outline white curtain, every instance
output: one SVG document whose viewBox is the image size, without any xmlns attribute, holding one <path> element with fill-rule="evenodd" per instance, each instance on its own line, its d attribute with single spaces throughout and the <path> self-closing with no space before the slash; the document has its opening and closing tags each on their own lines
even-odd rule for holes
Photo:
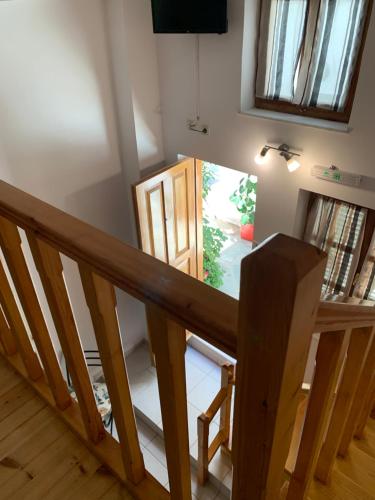
<svg viewBox="0 0 375 500">
<path fill-rule="evenodd" d="M 260 31 L 257 88 L 256 92 L 258 97 L 264 97 L 268 99 L 278 99 L 292 101 L 294 94 L 295 76 L 301 50 L 308 2 L 307 0 L 263 0 L 262 5 L 262 15 Z"/>
<path fill-rule="evenodd" d="M 375 230 L 374 232 L 371 243 L 355 287 L 354 291 L 353 296 L 363 299 L 375 301 Z"/>
</svg>

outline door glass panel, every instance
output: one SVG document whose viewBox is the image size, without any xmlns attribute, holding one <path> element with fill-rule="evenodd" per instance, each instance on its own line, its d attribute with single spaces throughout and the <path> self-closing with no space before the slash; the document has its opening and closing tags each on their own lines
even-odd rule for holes
<svg viewBox="0 0 375 500">
<path fill-rule="evenodd" d="M 164 224 L 163 199 L 161 188 L 161 184 L 160 184 L 148 193 L 149 209 L 149 215 L 151 223 L 151 248 L 153 256 L 166 262 L 167 260 Z"/>
<path fill-rule="evenodd" d="M 188 225 L 187 187 L 186 176 L 186 171 L 185 171 L 174 178 L 174 191 L 175 213 L 175 222 L 176 244 L 176 254 L 178 255 L 187 249 L 189 240 Z"/>
</svg>

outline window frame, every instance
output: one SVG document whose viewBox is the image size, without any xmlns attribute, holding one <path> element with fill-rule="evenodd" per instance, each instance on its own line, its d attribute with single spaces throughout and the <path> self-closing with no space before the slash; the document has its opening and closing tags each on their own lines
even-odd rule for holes
<svg viewBox="0 0 375 500">
<path fill-rule="evenodd" d="M 351 81 L 347 100 L 344 111 L 336 111 L 320 107 L 308 107 L 281 100 L 261 98 L 256 96 L 255 92 L 258 70 L 259 47 L 261 38 L 260 33 L 261 17 L 263 4 L 263 0 L 260 0 L 259 19 L 258 25 L 257 58 L 257 67 L 255 73 L 254 96 L 254 108 L 294 115 L 343 123 L 349 123 L 356 93 L 365 45 L 370 23 L 374 0 L 369 0 L 366 16 L 364 24 L 361 42 L 359 47 L 357 59 Z M 303 36 L 306 37 L 306 30 Z"/>
</svg>

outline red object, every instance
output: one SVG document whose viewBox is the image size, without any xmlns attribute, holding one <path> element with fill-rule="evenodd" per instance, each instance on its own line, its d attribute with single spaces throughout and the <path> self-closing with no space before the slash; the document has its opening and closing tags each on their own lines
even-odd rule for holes
<svg viewBox="0 0 375 500">
<path fill-rule="evenodd" d="M 242 239 L 250 241 L 253 241 L 254 237 L 254 225 L 252 224 L 245 224 L 240 226 L 240 235 Z"/>
</svg>

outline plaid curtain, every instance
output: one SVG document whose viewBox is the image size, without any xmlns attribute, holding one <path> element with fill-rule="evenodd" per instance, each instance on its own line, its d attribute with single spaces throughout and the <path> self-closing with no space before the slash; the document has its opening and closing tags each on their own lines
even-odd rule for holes
<svg viewBox="0 0 375 500">
<path fill-rule="evenodd" d="M 263 0 L 262 4 L 261 23 L 256 92 L 257 97 L 273 100 L 283 100 L 306 107 L 321 107 L 341 112 L 345 107 L 360 46 L 369 0 L 285 0 Z"/>
<path fill-rule="evenodd" d="M 352 283 L 354 274 L 358 261 L 360 249 L 362 242 L 367 210 L 361 207 L 318 195 L 315 199 L 307 219 L 304 240 L 327 252 L 328 258 L 321 295 L 339 295 L 348 294 Z"/>
<path fill-rule="evenodd" d="M 367 300 L 371 300 L 375 301 L 375 230 L 374 232 L 370 246 L 360 273 L 359 277 L 355 286 L 353 296 L 356 297 Z"/>
</svg>

